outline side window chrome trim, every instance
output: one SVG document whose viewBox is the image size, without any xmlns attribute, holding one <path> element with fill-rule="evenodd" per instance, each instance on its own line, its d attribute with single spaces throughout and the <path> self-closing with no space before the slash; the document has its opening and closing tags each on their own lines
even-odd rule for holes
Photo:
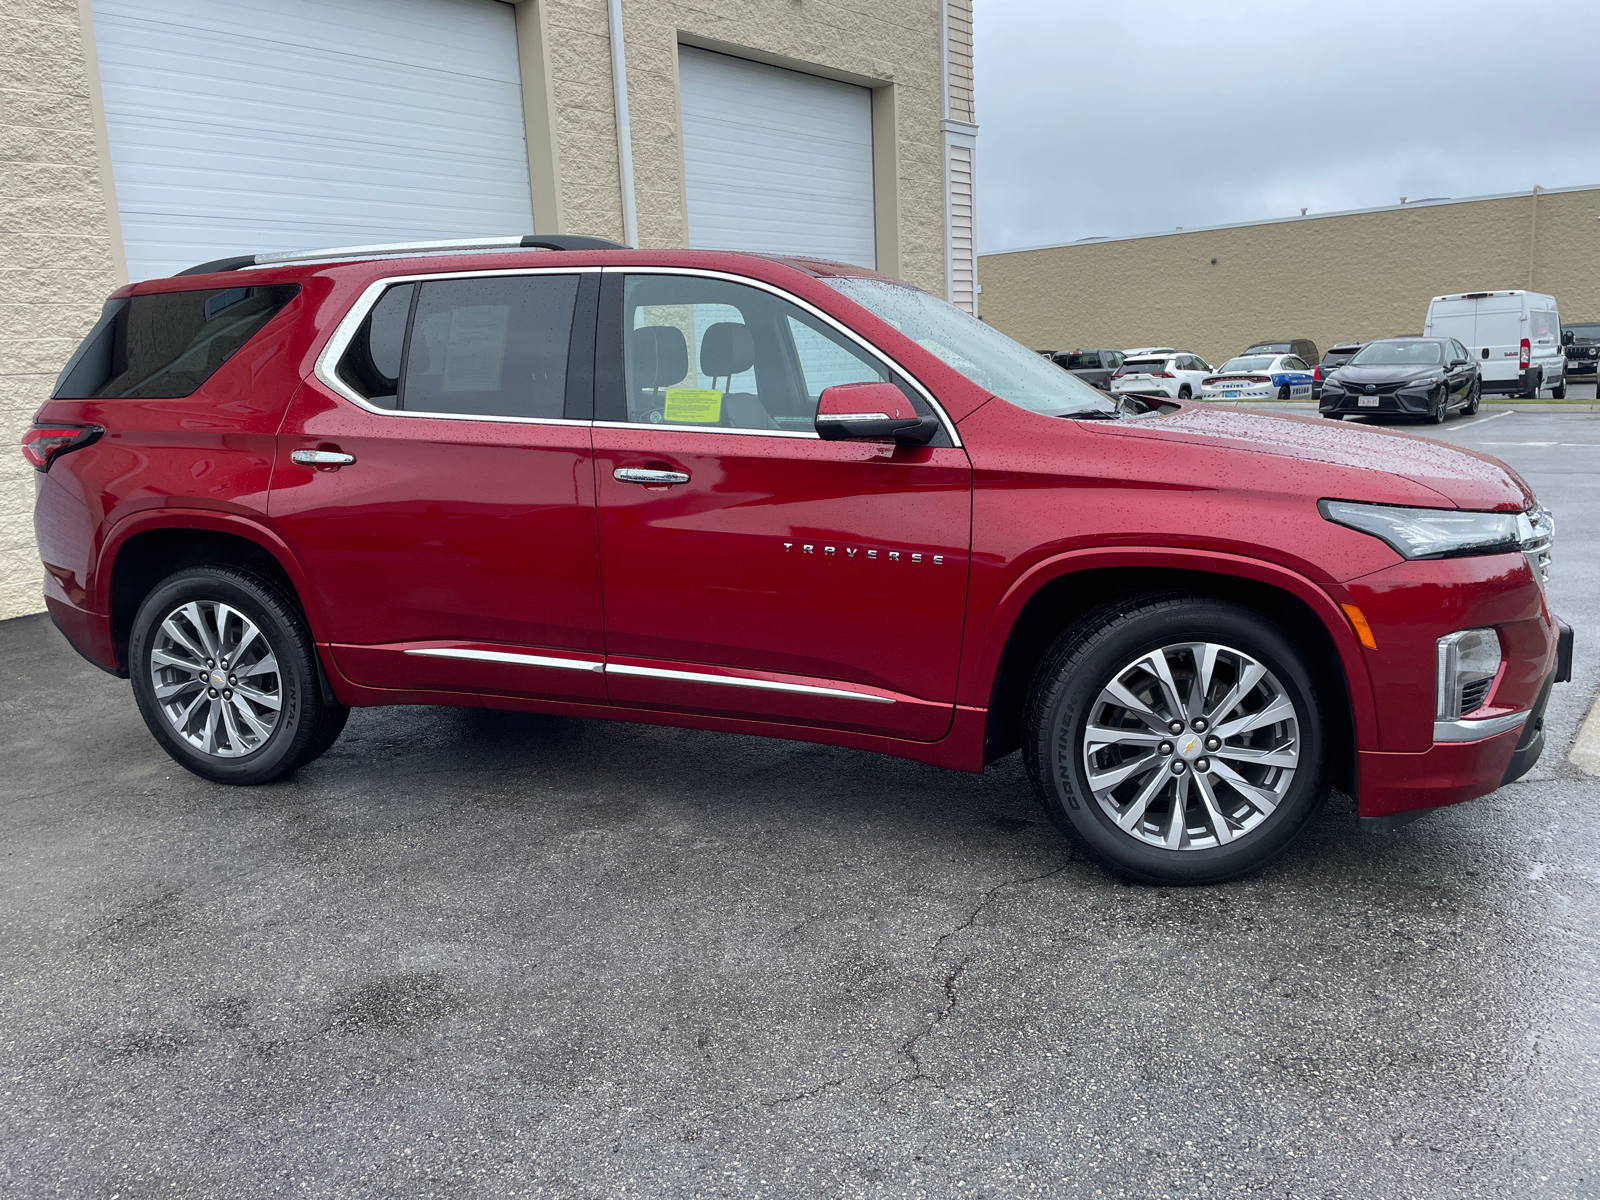
<svg viewBox="0 0 1600 1200">
<path fill-rule="evenodd" d="M 387 289 L 398 284 L 457 279 L 526 276 L 599 274 L 599 266 L 522 268 L 412 274 L 386 277 L 375 281 L 364 290 L 341 320 L 316 360 L 313 373 L 318 381 L 344 399 L 364 410 L 381 416 L 519 424 L 587 426 L 594 423 L 587 420 L 466 414 L 389 409 L 373 405 L 338 377 L 337 366 L 372 308 Z"/>
<path fill-rule="evenodd" d="M 955 423 L 927 387 L 888 354 L 831 316 L 805 300 L 784 289 L 757 279 L 728 272 L 696 268 L 656 266 L 608 266 L 601 269 L 607 274 L 629 275 L 650 274 L 689 276 L 722 280 L 755 288 L 772 294 L 817 318 L 857 345 L 872 358 L 885 364 L 914 387 L 940 419 L 954 447 L 961 448 L 963 444 Z M 708 432 L 737 433 L 760 433 L 807 437 L 817 435 L 782 431 L 761 431 L 703 427 L 696 427 Z M 613 423 L 635 428 L 658 428 L 665 427 L 636 422 Z"/>
<path fill-rule="evenodd" d="M 591 423 L 596 427 L 606 428 L 704 433 L 811 440 L 822 440 L 814 431 L 762 429 L 696 425 L 684 423 L 659 423 L 624 421 L 596 420 Z"/>
</svg>

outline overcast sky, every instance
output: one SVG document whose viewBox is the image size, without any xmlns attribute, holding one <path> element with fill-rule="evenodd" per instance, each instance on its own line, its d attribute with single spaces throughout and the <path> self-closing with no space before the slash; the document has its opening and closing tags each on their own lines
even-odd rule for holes
<svg viewBox="0 0 1600 1200">
<path fill-rule="evenodd" d="M 975 0 L 977 93 L 979 247 L 983 252 L 1206 225 L 1398 203 L 1399 197 L 1471 196 L 1557 186 L 1600 185 L 1600 4 L 1593 0 L 1037 0 Z"/>
</svg>

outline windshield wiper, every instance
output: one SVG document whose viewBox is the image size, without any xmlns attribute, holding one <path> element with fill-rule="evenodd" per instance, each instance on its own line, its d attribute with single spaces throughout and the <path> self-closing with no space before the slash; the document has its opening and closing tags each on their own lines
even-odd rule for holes
<svg viewBox="0 0 1600 1200">
<path fill-rule="evenodd" d="M 1087 420 L 1120 420 L 1122 415 L 1120 412 L 1094 409 L 1084 409 L 1082 410 L 1072 410 L 1055 415 L 1064 419 Z"/>
</svg>

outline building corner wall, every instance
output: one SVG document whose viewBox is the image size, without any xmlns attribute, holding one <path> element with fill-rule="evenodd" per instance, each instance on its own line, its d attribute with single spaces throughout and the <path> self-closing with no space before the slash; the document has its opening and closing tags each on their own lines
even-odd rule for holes
<svg viewBox="0 0 1600 1200">
<path fill-rule="evenodd" d="M 944 0 L 942 12 L 945 112 L 942 121 L 946 212 L 946 296 L 950 301 L 975 316 L 978 311 L 977 265 L 975 241 L 975 169 L 977 133 L 973 62 L 972 0 Z"/>
<path fill-rule="evenodd" d="M 79 0 L 13 0 L 0 9 L 0 204 L 5 214 L 0 226 L 0 619 L 41 611 L 41 570 L 33 537 L 32 516 L 35 476 L 16 447 L 65 360 L 97 317 L 104 298 L 119 285 L 118 240 L 104 167 L 103 134 L 97 134 L 96 93 Z"/>
</svg>

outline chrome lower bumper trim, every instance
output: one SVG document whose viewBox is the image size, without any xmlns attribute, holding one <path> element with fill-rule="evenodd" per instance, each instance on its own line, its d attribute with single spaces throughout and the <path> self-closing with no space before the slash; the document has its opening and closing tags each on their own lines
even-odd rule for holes
<svg viewBox="0 0 1600 1200">
<path fill-rule="evenodd" d="M 1480 719 L 1436 720 L 1433 729 L 1433 742 L 1454 743 L 1478 741 L 1517 729 L 1526 723 L 1531 713 L 1527 710 L 1496 717 Z"/>
</svg>

